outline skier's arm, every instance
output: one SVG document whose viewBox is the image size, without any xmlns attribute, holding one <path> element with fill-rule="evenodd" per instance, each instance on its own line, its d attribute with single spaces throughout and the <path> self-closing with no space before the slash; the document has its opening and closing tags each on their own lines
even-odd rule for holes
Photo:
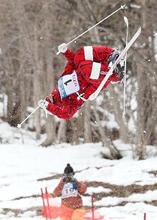
<svg viewBox="0 0 157 220">
<path fill-rule="evenodd" d="M 61 107 L 52 103 L 49 103 L 47 107 L 47 110 L 51 112 L 53 114 L 60 118 L 67 120 L 68 120 L 77 112 L 78 108 L 74 105 L 62 105 Z"/>
<path fill-rule="evenodd" d="M 67 48 L 66 44 L 63 44 L 63 49 L 62 49 L 62 45 L 58 46 L 61 47 L 61 49 L 58 49 L 58 51 L 60 51 L 66 58 L 68 62 L 67 62 L 61 75 L 59 76 L 68 75 L 66 74 L 71 74 L 75 68 L 74 61 L 74 54 L 71 50 Z"/>
<path fill-rule="evenodd" d="M 68 45 L 64 43 L 58 46 L 58 52 L 63 54 L 65 58 L 66 58 L 68 62 L 73 64 L 74 62 L 74 57 L 75 55 L 72 50 L 71 50 L 66 46 Z"/>
<path fill-rule="evenodd" d="M 85 193 L 87 189 L 87 185 L 83 182 L 81 182 L 77 181 L 78 191 L 80 194 L 84 194 Z"/>
<path fill-rule="evenodd" d="M 57 197 L 61 196 L 61 194 L 64 184 L 63 180 L 61 180 L 58 185 L 54 190 L 52 194 L 53 197 Z"/>
<path fill-rule="evenodd" d="M 63 72 L 62 72 L 61 76 L 65 75 L 70 74 L 74 71 L 74 65 L 75 64 L 71 63 L 68 62 L 65 67 Z"/>
<path fill-rule="evenodd" d="M 75 55 L 73 51 L 68 48 L 66 52 L 62 54 L 64 55 L 64 56 L 67 60 L 69 62 L 73 64 L 74 62 L 74 57 Z"/>
</svg>

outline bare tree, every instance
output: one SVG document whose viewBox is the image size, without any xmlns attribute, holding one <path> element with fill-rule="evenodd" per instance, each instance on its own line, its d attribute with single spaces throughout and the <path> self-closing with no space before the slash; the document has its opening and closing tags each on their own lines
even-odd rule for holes
<svg viewBox="0 0 157 220">
<path fill-rule="evenodd" d="M 99 97 L 103 102 L 98 102 L 94 106 L 89 102 L 85 104 L 81 111 L 79 111 L 78 116 L 68 121 L 56 120 L 56 117 L 52 116 L 45 117 L 42 110 L 38 111 L 33 116 L 34 121 L 32 127 L 29 127 L 29 119 L 26 123 L 27 129 L 35 129 L 37 138 L 40 138 L 41 132 L 46 132 L 47 136 L 42 145 L 47 146 L 54 143 L 69 142 L 73 143 L 102 141 L 105 146 L 109 146 L 109 152 L 113 145 L 109 133 L 114 136 L 114 128 L 111 132 L 104 123 L 108 113 L 113 114 L 119 127 L 115 138 L 119 138 L 126 142 L 131 142 L 135 144 L 138 157 L 141 159 L 145 157 L 145 146 L 148 144 L 153 144 L 157 143 L 156 134 L 156 125 L 157 119 L 156 115 L 157 93 L 156 85 L 157 79 L 156 75 L 157 65 L 155 57 L 156 53 L 155 37 L 157 17 L 157 8 L 155 0 L 136 0 L 127 2 L 127 10 L 121 11 L 80 38 L 69 46 L 73 49 L 86 45 L 98 44 L 107 45 L 115 48 L 122 49 L 125 45 L 125 26 L 123 18 L 124 15 L 128 17 L 130 26 L 130 37 L 141 23 L 143 28 L 141 37 L 139 39 L 128 52 L 127 79 L 127 94 L 126 121 L 122 116 L 123 107 L 122 98 L 122 85 L 111 86 L 103 93 Z M 7 120 L 11 125 L 15 126 L 28 115 L 27 106 L 35 107 L 39 99 L 42 99 L 49 95 L 55 86 L 57 77 L 63 70 L 65 60 L 60 56 L 56 56 L 57 45 L 63 42 L 68 42 L 120 6 L 120 2 L 114 0 L 106 1 L 101 0 L 96 3 L 90 0 L 66 0 L 55 1 L 47 0 L 30 0 L 26 1 L 16 0 L 0 0 L 0 31 L 1 35 L 0 42 L 0 47 L 2 52 L 0 56 L 0 75 L 2 77 L 0 90 L 6 94 L 8 98 L 7 107 Z M 136 133 L 129 126 L 130 121 L 133 121 Z M 109 153 L 112 158 L 118 154 L 115 149 L 113 153 Z M 137 103 L 137 108 L 132 106 L 132 100 Z M 101 127 L 95 125 L 100 123 Z"/>
</svg>

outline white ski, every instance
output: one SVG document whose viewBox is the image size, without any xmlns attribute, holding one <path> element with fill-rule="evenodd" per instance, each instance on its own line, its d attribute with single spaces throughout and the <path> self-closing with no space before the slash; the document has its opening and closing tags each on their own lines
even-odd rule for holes
<svg viewBox="0 0 157 220">
<path fill-rule="evenodd" d="M 122 59 L 123 59 L 127 52 L 139 36 L 141 33 L 141 27 L 138 28 L 138 29 L 131 39 L 127 44 L 120 54 L 116 61 L 115 62 L 111 67 L 110 69 L 103 80 L 102 81 L 94 93 L 92 94 L 91 95 L 91 96 L 87 99 L 91 101 L 93 100 L 98 96 L 105 84 L 109 78 L 113 73 L 113 72 L 117 65 L 121 60 Z"/>
</svg>

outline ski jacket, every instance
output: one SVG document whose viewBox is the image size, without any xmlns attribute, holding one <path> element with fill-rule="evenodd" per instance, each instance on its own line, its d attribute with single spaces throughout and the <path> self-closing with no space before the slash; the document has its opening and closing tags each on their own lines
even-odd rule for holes
<svg viewBox="0 0 157 220">
<path fill-rule="evenodd" d="M 75 179 L 72 181 L 68 182 L 64 182 L 64 181 L 62 178 L 59 183 L 55 189 L 54 189 L 53 193 L 53 197 L 61 197 L 61 205 L 66 206 L 66 207 L 74 209 L 81 208 L 83 204 L 82 205 L 82 200 L 81 195 L 84 194 L 87 188 L 86 184 L 82 182 L 80 182 Z"/>
<path fill-rule="evenodd" d="M 64 98 L 61 98 L 58 88 L 52 91 L 50 95 L 53 99 L 53 103 L 49 102 L 47 109 L 49 111 L 60 118 L 67 120 L 71 118 L 78 110 L 88 98 L 98 87 L 108 71 L 109 71 L 108 63 L 108 59 L 111 54 L 114 50 L 111 48 L 104 46 L 87 46 L 81 48 L 75 53 L 69 49 L 63 54 L 68 61 L 61 76 L 62 77 L 66 75 L 71 74 L 75 71 L 77 75 L 78 82 L 80 87 L 79 91 L 68 96 Z M 118 83 L 119 79 L 116 73 L 113 73 L 111 77 L 107 81 L 102 90 L 106 88 L 110 82 L 110 81 Z M 83 97 L 84 98 L 80 98 L 80 96 Z"/>
</svg>

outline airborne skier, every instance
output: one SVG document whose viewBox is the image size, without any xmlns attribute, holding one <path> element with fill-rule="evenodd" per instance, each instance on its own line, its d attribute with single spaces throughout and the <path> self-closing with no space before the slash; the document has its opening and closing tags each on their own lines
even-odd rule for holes
<svg viewBox="0 0 157 220">
<path fill-rule="evenodd" d="M 73 116 L 79 109 L 88 99 L 91 94 L 96 91 L 102 81 L 112 65 L 118 57 L 119 55 L 118 51 L 106 46 L 86 46 L 82 48 L 78 49 L 76 53 L 74 53 L 69 49 L 65 43 L 63 43 L 58 47 L 58 51 L 64 55 L 68 62 L 65 67 L 65 68 L 58 81 L 58 87 L 53 90 L 49 96 L 44 99 L 46 100 L 39 100 L 38 105 L 42 108 L 47 110 L 51 113 L 63 119 L 67 120 L 73 117 Z M 121 82 L 124 75 L 124 66 L 118 63 L 112 74 L 107 81 L 103 87 L 102 90 L 106 89 L 110 82 Z"/>
<path fill-rule="evenodd" d="M 39 107 L 40 107 L 47 111 L 51 114 L 53 114 L 60 118 L 67 120 L 72 118 L 73 116 L 87 100 L 94 100 L 98 95 L 102 91 L 107 88 L 110 82 L 121 82 L 124 76 L 124 64 L 121 64 L 122 59 L 125 57 L 124 63 L 126 64 L 126 56 L 127 52 L 139 36 L 141 32 L 141 28 L 140 26 L 132 37 L 128 43 L 126 40 L 126 45 L 120 54 L 112 48 L 104 46 L 87 46 L 80 49 L 74 54 L 71 50 L 67 48 L 68 45 L 75 41 L 89 31 L 120 10 L 125 9 L 125 5 L 121 5 L 119 8 L 106 17 L 101 20 L 73 39 L 66 44 L 64 43 L 59 46 L 57 54 L 61 53 L 67 58 L 68 62 L 65 68 L 58 81 L 58 87 L 52 91 L 50 95 L 45 98 L 46 99 L 38 101 L 38 107 L 30 114 L 21 123 L 16 126 L 21 129 L 21 126 L 31 115 L 37 111 Z M 125 16 L 125 24 L 126 22 L 128 27 L 127 19 Z"/>
</svg>

